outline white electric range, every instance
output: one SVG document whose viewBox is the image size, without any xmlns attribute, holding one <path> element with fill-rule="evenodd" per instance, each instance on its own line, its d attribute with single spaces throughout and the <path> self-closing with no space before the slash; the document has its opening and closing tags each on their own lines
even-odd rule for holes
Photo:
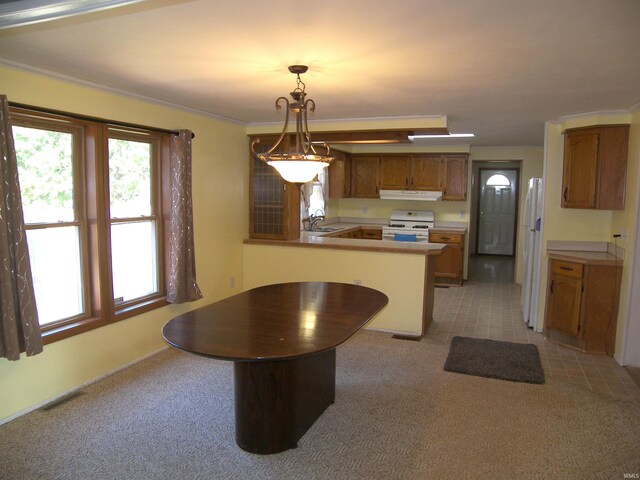
<svg viewBox="0 0 640 480">
<path fill-rule="evenodd" d="M 429 235 L 429 229 L 434 227 L 435 219 L 433 211 L 419 211 L 393 210 L 390 217 L 389 225 L 382 228 L 382 234 L 383 240 L 410 241 L 420 241 L 424 242 L 428 241 Z"/>
</svg>

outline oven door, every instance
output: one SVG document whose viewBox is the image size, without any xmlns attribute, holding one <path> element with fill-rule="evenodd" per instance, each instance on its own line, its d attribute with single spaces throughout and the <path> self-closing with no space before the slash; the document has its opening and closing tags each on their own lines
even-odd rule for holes
<svg viewBox="0 0 640 480">
<path fill-rule="evenodd" d="M 395 241 L 416 242 L 428 242 L 428 231 L 424 231 L 416 232 L 415 229 L 401 229 L 383 228 L 382 235 L 383 240 Z"/>
</svg>

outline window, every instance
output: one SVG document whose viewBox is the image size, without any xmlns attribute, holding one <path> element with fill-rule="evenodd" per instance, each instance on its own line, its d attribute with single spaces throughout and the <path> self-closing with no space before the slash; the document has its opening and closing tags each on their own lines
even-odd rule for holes
<svg viewBox="0 0 640 480">
<path fill-rule="evenodd" d="M 155 206 L 153 182 L 154 172 L 154 153 L 159 147 L 156 142 L 151 143 L 145 139 L 141 139 L 119 132 L 111 133 L 108 142 L 111 256 L 111 263 L 115 304 L 124 304 L 158 293 L 159 286 L 158 267 L 158 256 L 159 220 Z"/>
<path fill-rule="evenodd" d="M 506 176 L 502 174 L 494 174 L 487 180 L 486 185 L 489 186 L 494 186 L 498 187 L 503 186 L 511 186 L 510 182 Z"/>
<path fill-rule="evenodd" d="M 138 129 L 117 127 L 63 116 L 38 113 L 23 109 L 12 109 L 13 128 L 25 221 L 38 311 L 46 343 L 165 305 L 163 205 L 168 194 L 162 190 L 162 172 L 168 163 L 168 134 Z"/>
<path fill-rule="evenodd" d="M 35 292 L 41 325 L 45 326 L 60 320 L 82 316 L 85 312 L 87 289 L 83 287 L 82 252 L 86 249 L 82 233 L 85 229 L 84 214 L 80 211 L 82 191 L 77 187 L 80 169 L 77 161 L 80 150 L 78 142 L 81 131 L 72 127 L 52 126 L 42 122 L 31 122 L 30 126 L 14 126 L 13 130 L 18 164 L 23 210 L 31 261 Z"/>
<path fill-rule="evenodd" d="M 327 169 L 323 169 L 314 180 L 303 185 L 301 189 L 301 220 L 314 216 L 325 216 L 326 201 Z"/>
</svg>

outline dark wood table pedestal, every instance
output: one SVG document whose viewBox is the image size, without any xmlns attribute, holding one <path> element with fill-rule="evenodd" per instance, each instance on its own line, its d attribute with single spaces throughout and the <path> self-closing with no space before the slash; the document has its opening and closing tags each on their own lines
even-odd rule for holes
<svg viewBox="0 0 640 480">
<path fill-rule="evenodd" d="M 298 441 L 335 399 L 335 380 L 336 350 L 332 349 L 322 353 L 290 360 L 254 362 L 234 362 L 236 442 L 244 451 L 262 454 L 278 453 L 297 446 Z"/>
</svg>

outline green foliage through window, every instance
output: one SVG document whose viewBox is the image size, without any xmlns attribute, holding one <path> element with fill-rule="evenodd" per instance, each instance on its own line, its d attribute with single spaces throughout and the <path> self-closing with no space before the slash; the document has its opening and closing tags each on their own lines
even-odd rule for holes
<svg viewBox="0 0 640 480">
<path fill-rule="evenodd" d="M 73 158 L 73 136 L 69 133 L 24 127 L 14 126 L 13 129 L 24 213 L 26 223 L 51 223 L 59 221 L 71 221 L 75 220 L 74 207 Z"/>
</svg>

